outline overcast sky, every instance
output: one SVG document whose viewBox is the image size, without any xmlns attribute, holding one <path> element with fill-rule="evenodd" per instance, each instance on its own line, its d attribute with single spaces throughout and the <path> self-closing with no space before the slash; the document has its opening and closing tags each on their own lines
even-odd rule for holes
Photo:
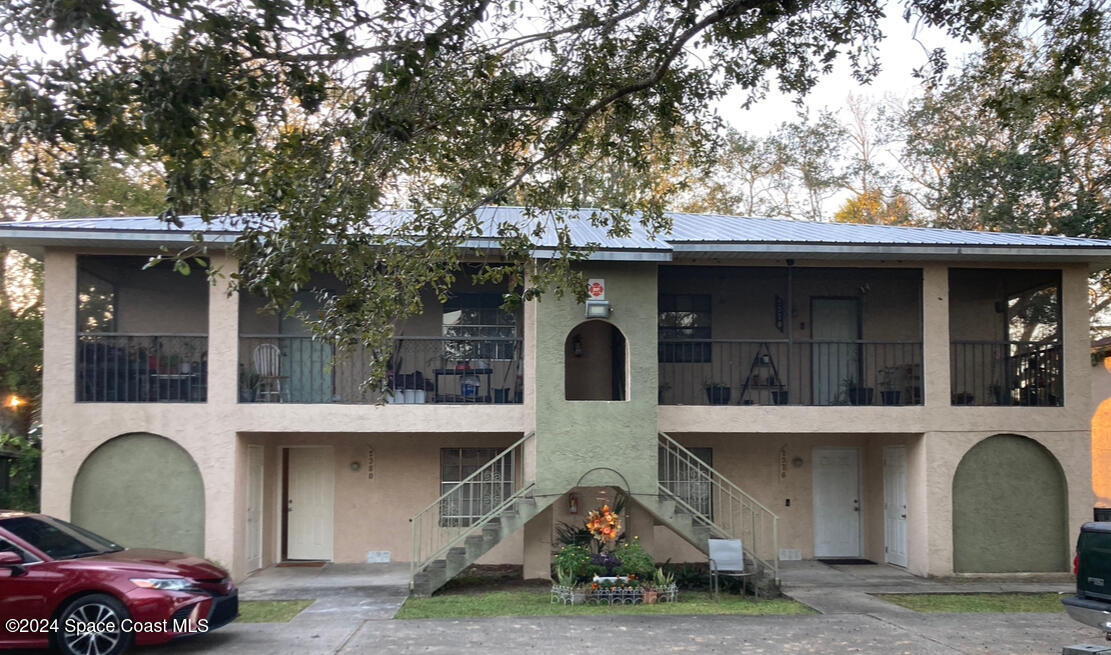
<svg viewBox="0 0 1111 655">
<path fill-rule="evenodd" d="M 889 94 L 904 100 L 919 93 L 919 81 L 913 77 L 913 70 L 925 66 L 929 50 L 940 47 L 946 49 L 951 71 L 964 58 L 976 50 L 975 45 L 952 39 L 942 31 L 919 26 L 917 30 L 903 19 L 901 3 L 892 2 L 881 26 L 886 37 L 879 47 L 879 60 L 883 69 L 870 85 L 862 85 L 852 78 L 844 57 L 838 60 L 836 70 L 824 78 L 805 99 L 806 105 L 813 111 L 823 108 L 842 110 L 842 116 L 849 93 L 881 99 Z M 797 110 L 792 98 L 773 90 L 768 97 L 747 110 L 740 108 L 745 94 L 736 91 L 720 103 L 718 109 L 723 118 L 738 130 L 755 134 L 765 134 L 772 131 L 780 122 L 793 119 Z"/>
</svg>

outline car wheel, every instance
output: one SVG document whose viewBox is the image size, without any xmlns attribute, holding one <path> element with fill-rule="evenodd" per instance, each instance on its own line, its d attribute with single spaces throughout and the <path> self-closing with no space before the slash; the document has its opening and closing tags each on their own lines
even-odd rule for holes
<svg viewBox="0 0 1111 655">
<path fill-rule="evenodd" d="M 78 598 L 68 604 L 59 615 L 59 628 L 55 638 L 55 645 L 59 651 L 65 655 L 118 655 L 128 649 L 131 644 L 132 636 L 130 632 L 123 630 L 123 621 L 130 617 L 123 604 L 112 596 L 101 594 L 94 594 Z"/>
</svg>

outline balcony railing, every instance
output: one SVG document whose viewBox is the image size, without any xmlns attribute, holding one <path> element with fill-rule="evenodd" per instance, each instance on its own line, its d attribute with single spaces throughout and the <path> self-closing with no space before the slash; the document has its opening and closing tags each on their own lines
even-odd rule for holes
<svg viewBox="0 0 1111 655">
<path fill-rule="evenodd" d="M 882 341 L 842 341 L 730 340 L 709 340 L 660 341 L 659 346 L 659 404 L 668 405 L 922 405 L 922 342 Z"/>
<path fill-rule="evenodd" d="M 1059 406 L 1063 404 L 1063 386 L 1062 349 L 1060 344 L 1017 341 L 955 341 L 951 345 L 952 405 L 1001 406 Z"/>
<path fill-rule="evenodd" d="M 365 350 L 339 352 L 330 344 L 309 336 L 254 335 L 240 336 L 239 375 L 239 398 L 241 402 L 328 403 L 367 404 L 380 402 L 414 404 L 463 404 L 480 403 L 509 404 L 522 402 L 520 358 L 521 354 L 520 340 L 510 338 L 490 339 L 424 337 L 398 338 L 390 358 L 388 391 L 384 393 L 365 387 L 377 354 Z"/>
<path fill-rule="evenodd" d="M 205 402 L 207 397 L 207 337 L 203 335 L 164 335 L 85 332 L 78 334 L 76 360 L 76 398 L 78 402 Z"/>
</svg>

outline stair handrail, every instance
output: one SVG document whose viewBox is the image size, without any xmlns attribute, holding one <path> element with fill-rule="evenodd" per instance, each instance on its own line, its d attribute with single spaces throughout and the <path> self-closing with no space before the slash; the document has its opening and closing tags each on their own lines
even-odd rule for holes
<svg viewBox="0 0 1111 655">
<path fill-rule="evenodd" d="M 768 559 L 759 557 L 756 552 L 756 544 L 746 544 L 745 548 L 753 559 L 772 569 L 777 584 L 779 580 L 778 526 L 778 516 L 773 512 L 722 474 L 664 432 L 659 432 L 660 442 L 665 448 L 676 450 L 690 460 L 700 462 L 701 466 L 691 468 L 696 474 L 740 501 L 748 504 L 764 513 L 770 518 L 772 525 L 772 553 Z M 669 489 L 660 481 L 658 485 L 669 497 L 699 520 L 724 535 L 734 539 L 738 536 L 692 506 L 677 495 L 673 490 Z"/>
<path fill-rule="evenodd" d="M 460 489 L 476 481 L 488 471 L 501 464 L 506 457 L 511 457 L 514 452 L 535 436 L 535 432 L 530 432 L 508 447 L 487 463 L 446 491 L 410 519 L 411 554 L 410 559 L 410 584 L 417 573 L 423 569 L 469 535 L 482 528 L 495 516 L 503 511 L 510 504 L 516 501 L 535 486 L 535 481 L 526 481 L 523 477 L 523 467 L 519 469 L 522 473 L 522 480 L 520 486 L 497 506 L 473 521 L 454 537 L 448 540 L 446 544 L 434 549 L 430 555 L 423 556 L 421 552 L 422 547 L 421 520 L 426 514 L 440 507 L 443 502 Z M 513 484 L 517 487 L 517 480 L 513 480 Z"/>
</svg>

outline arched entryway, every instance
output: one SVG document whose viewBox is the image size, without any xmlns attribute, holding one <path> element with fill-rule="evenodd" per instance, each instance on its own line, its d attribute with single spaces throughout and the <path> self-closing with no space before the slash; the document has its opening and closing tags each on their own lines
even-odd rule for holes
<svg viewBox="0 0 1111 655">
<path fill-rule="evenodd" d="M 95 449 L 82 464 L 73 485 L 71 514 L 73 522 L 129 547 L 159 548 L 203 555 L 205 506 L 203 481 L 196 463 L 183 448 L 171 440 L 154 434 L 137 433 L 116 437 Z"/>
<path fill-rule="evenodd" d="M 625 336 L 615 325 L 601 320 L 591 320 L 580 324 L 570 331 L 565 341 L 565 400 L 590 400 L 617 401 L 627 400 L 627 348 Z"/>
<path fill-rule="evenodd" d="M 953 542 L 954 571 L 960 573 L 1067 571 L 1067 492 L 1065 476 L 1056 458 L 1043 446 L 1031 439 L 1016 435 L 997 435 L 983 440 L 967 452 L 958 466 L 953 481 Z"/>
</svg>

